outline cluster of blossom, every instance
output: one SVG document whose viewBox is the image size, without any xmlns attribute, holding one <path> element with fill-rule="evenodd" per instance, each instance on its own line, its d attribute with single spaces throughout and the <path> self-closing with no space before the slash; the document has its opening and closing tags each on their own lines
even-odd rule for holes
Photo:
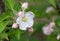
<svg viewBox="0 0 60 41">
<path fill-rule="evenodd" d="M 51 22 L 49 25 L 45 26 L 42 28 L 43 32 L 45 35 L 49 35 L 54 31 L 53 26 L 54 28 L 55 24 L 54 22 Z"/>
<path fill-rule="evenodd" d="M 28 3 L 26 2 L 22 4 L 22 11 L 19 11 L 18 13 L 18 17 L 16 21 L 16 23 L 13 23 L 12 28 L 18 28 L 18 27 L 22 30 L 27 30 L 27 27 L 31 33 L 32 32 L 34 31 L 34 30 L 32 26 L 33 26 L 34 20 L 33 21 L 34 16 L 35 16 L 33 12 L 30 11 L 26 12 L 25 11 L 28 7 Z M 55 24 L 54 22 L 50 22 L 50 24 L 46 26 L 45 26 L 42 28 L 43 32 L 45 35 L 49 35 L 54 31 L 53 26 L 54 28 Z M 54 11 L 54 8 L 51 6 L 46 9 L 46 13 L 48 13 Z M 59 40 L 60 38 L 60 34 L 57 35 L 57 40 Z"/>
<path fill-rule="evenodd" d="M 45 35 L 49 35 L 55 30 L 51 28 L 55 26 L 55 24 L 56 23 L 52 22 L 47 26 L 44 26 L 43 28 L 43 32 Z M 54 12 L 55 9 L 51 6 L 46 9 L 46 13 Z M 57 40 L 59 40 L 60 38 L 60 34 L 57 35 Z"/>
<path fill-rule="evenodd" d="M 24 3 L 23 3 L 21 7 L 22 7 L 22 11 L 19 11 L 18 13 L 18 17 L 16 21 L 16 23 L 13 23 L 12 28 L 18 28 L 18 26 L 20 30 L 27 30 L 28 28 L 29 32 L 33 32 L 34 30 L 32 26 L 33 26 L 34 20 L 34 16 L 35 16 L 33 12 L 30 11 L 26 12 L 25 11 L 28 7 L 28 3 L 26 2 Z"/>
</svg>

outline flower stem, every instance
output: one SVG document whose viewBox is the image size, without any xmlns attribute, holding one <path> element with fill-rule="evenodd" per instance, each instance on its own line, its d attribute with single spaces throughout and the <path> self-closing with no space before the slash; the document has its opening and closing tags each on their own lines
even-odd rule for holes
<svg viewBox="0 0 60 41">
<path fill-rule="evenodd" d="M 29 41 L 29 34 L 27 29 L 25 32 L 27 41 Z"/>
</svg>

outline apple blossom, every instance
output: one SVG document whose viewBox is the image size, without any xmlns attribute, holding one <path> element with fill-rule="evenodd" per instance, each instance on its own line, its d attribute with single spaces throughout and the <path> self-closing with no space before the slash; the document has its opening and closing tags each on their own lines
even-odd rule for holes
<svg viewBox="0 0 60 41">
<path fill-rule="evenodd" d="M 50 35 L 53 31 L 53 29 L 48 25 L 49 26 L 44 26 L 42 29 L 44 34 L 46 35 Z"/>
<path fill-rule="evenodd" d="M 19 28 L 22 30 L 28 30 L 26 29 L 32 27 L 34 22 L 33 17 L 34 19 L 34 13 L 30 11 L 25 13 L 23 12 L 20 18 L 19 16 L 16 21 L 19 25 Z"/>
</svg>

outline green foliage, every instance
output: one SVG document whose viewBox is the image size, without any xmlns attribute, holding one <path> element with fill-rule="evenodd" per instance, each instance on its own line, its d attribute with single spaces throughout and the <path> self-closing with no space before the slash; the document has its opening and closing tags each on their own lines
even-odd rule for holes
<svg viewBox="0 0 60 41">
<path fill-rule="evenodd" d="M 57 36 L 53 34 L 49 36 L 46 38 L 46 41 L 57 41 L 56 37 Z"/>
<path fill-rule="evenodd" d="M 3 21 L 5 22 L 0 22 L 0 33 L 5 29 L 9 22 L 10 21 Z"/>
<path fill-rule="evenodd" d="M 15 0 L 4 0 L 5 4 L 9 9 L 13 9 L 14 8 Z"/>
<path fill-rule="evenodd" d="M 21 37 L 20 36 L 21 34 L 20 29 L 14 29 L 16 30 L 12 29 L 8 32 L 8 34 L 10 37 L 10 41 L 18 41 Z"/>
<path fill-rule="evenodd" d="M 60 19 L 56 19 L 58 20 L 55 20 L 56 26 L 60 28 Z"/>
<path fill-rule="evenodd" d="M 56 9 L 56 0 L 49 0 L 49 1 Z"/>
<path fill-rule="evenodd" d="M 9 40 L 8 38 L 8 34 L 4 32 L 0 34 L 0 39 L 4 39 Z"/>
<path fill-rule="evenodd" d="M 10 18 L 11 16 L 7 14 L 3 14 L 0 18 L 0 21 L 4 21 L 6 19 Z"/>
</svg>

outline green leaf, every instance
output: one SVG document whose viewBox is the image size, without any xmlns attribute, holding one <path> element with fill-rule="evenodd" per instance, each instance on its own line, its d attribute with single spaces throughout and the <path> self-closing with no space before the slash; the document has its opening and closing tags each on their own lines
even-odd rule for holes
<svg viewBox="0 0 60 41">
<path fill-rule="evenodd" d="M 8 34 L 4 32 L 0 34 L 0 37 L 3 39 L 5 39 L 10 40 L 8 38 Z"/>
<path fill-rule="evenodd" d="M 33 36 L 34 37 L 31 36 L 29 40 L 32 41 L 41 41 L 39 39 Z"/>
<path fill-rule="evenodd" d="M 15 35 L 18 40 L 20 39 L 20 34 L 21 36 L 20 29 L 19 29 L 17 30 Z"/>
<path fill-rule="evenodd" d="M 20 29 L 10 29 L 10 31 L 8 33 L 10 37 L 10 40 L 13 41 L 18 41 L 20 39 L 20 35 L 21 35 Z"/>
<path fill-rule="evenodd" d="M 46 36 L 46 41 L 59 41 L 56 39 L 56 35 L 54 34 L 49 35 L 47 38 Z"/>
<path fill-rule="evenodd" d="M 0 16 L 0 21 L 4 21 L 4 20 L 9 18 L 13 16 L 11 14 L 13 13 L 10 12 L 8 12 Z"/>
<path fill-rule="evenodd" d="M 16 0 L 4 0 L 5 4 L 9 9 L 13 9 L 14 7 L 15 2 L 14 1 Z"/>
<path fill-rule="evenodd" d="M 18 13 L 21 9 L 21 5 L 17 0 L 15 1 L 14 10 L 16 10 Z"/>
<path fill-rule="evenodd" d="M 20 41 L 27 41 L 26 35 L 24 34 L 22 35 L 21 36 Z"/>
<path fill-rule="evenodd" d="M 19 41 L 15 36 L 14 37 L 9 40 L 11 41 Z"/>
<path fill-rule="evenodd" d="M 60 19 L 56 19 L 58 20 L 55 20 L 56 26 L 60 27 Z"/>
<path fill-rule="evenodd" d="M 55 0 L 49 0 L 50 3 L 55 7 L 56 7 L 56 3 Z"/>
<path fill-rule="evenodd" d="M 7 21 L 3 22 L 0 22 L 0 33 L 4 30 L 9 22 Z"/>
</svg>

